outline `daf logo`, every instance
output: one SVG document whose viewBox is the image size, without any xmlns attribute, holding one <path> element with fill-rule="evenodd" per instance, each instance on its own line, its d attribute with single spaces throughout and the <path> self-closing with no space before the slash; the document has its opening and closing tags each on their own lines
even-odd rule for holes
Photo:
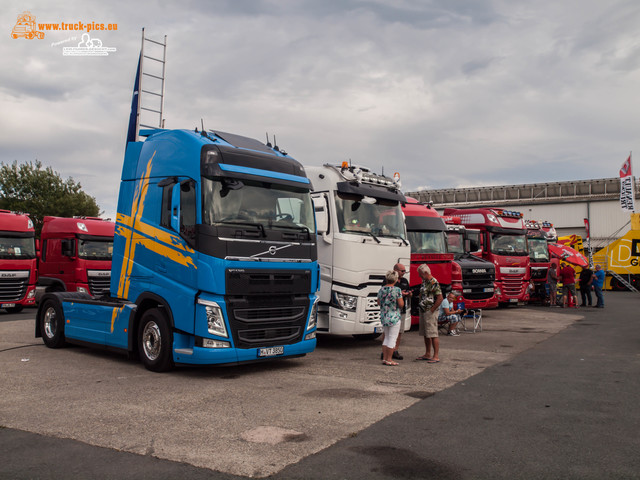
<svg viewBox="0 0 640 480">
<path fill-rule="evenodd" d="M 272 247 L 269 247 L 268 251 L 272 256 L 276 254 L 277 250 L 278 249 L 274 246 L 270 246 Z"/>
<path fill-rule="evenodd" d="M 1 276 L 3 278 L 13 278 L 17 277 L 17 274 L 13 273 L 2 273 Z"/>
<path fill-rule="evenodd" d="M 487 273 L 487 270 L 485 269 L 475 268 L 477 269 L 472 269 L 472 273 Z"/>
</svg>

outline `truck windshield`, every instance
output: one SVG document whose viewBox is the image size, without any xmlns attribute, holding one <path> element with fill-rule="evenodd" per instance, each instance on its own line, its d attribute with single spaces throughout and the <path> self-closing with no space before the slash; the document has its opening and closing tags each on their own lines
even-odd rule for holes
<svg viewBox="0 0 640 480">
<path fill-rule="evenodd" d="M 372 235 L 384 237 L 405 238 L 405 228 L 404 219 L 399 202 L 381 199 L 371 199 L 376 201 L 372 203 L 368 196 L 364 198 L 360 196 L 340 193 L 336 193 L 336 213 L 339 232 L 365 235 Z"/>
<path fill-rule="evenodd" d="M 35 239 L 32 237 L 16 237 L 0 236 L 0 258 L 7 259 L 31 259 L 35 258 Z"/>
<path fill-rule="evenodd" d="M 101 241 L 81 239 L 78 246 L 78 257 L 91 260 L 112 260 L 113 245 L 113 241 Z"/>
<path fill-rule="evenodd" d="M 409 242 L 411 246 L 411 253 L 416 254 L 439 253 L 447 253 L 444 231 L 409 231 L 407 234 Z"/>
<path fill-rule="evenodd" d="M 274 183 L 247 181 L 219 180 L 203 178 L 203 224 L 214 225 L 234 223 L 259 225 L 263 228 L 278 229 L 289 229 L 315 233 L 315 220 L 313 206 L 308 189 L 291 187 Z"/>
<path fill-rule="evenodd" d="M 457 254 L 461 254 L 465 253 L 464 250 L 464 235 L 460 232 L 455 232 L 451 231 L 447 233 L 447 244 L 449 253 Z"/>
<path fill-rule="evenodd" d="M 542 263 L 550 261 L 547 240 L 543 238 L 528 238 L 529 254 L 530 258 L 532 262 L 542 262 Z"/>
<path fill-rule="evenodd" d="M 491 232 L 491 252 L 498 255 L 528 256 L 527 245 L 526 235 L 511 234 L 507 234 Z"/>
</svg>

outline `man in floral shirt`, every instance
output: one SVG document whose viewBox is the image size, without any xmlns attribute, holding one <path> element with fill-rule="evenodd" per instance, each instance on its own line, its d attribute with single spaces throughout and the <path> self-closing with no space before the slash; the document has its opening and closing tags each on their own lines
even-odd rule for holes
<svg viewBox="0 0 640 480">
<path fill-rule="evenodd" d="M 439 356 L 439 342 L 438 333 L 437 314 L 439 307 L 443 300 L 442 290 L 437 280 L 431 274 L 429 266 L 425 264 L 421 264 L 418 268 L 418 273 L 423 281 L 420 288 L 419 301 L 419 334 L 424 337 L 425 347 L 425 354 L 416 360 L 424 360 L 430 363 L 437 363 L 440 361 Z M 433 356 L 430 355 L 433 348 Z"/>
</svg>

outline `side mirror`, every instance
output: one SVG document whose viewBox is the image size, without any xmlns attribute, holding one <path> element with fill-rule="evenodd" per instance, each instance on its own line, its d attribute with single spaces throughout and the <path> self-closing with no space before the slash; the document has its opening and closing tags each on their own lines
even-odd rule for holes
<svg viewBox="0 0 640 480">
<path fill-rule="evenodd" d="M 75 257 L 75 241 L 72 239 L 63 239 L 61 243 L 61 255 L 73 258 Z"/>
<path fill-rule="evenodd" d="M 178 183 L 173 186 L 172 190 L 171 201 L 171 207 L 170 220 L 171 228 L 177 232 L 180 232 L 180 189 L 181 187 L 179 183 Z"/>
</svg>

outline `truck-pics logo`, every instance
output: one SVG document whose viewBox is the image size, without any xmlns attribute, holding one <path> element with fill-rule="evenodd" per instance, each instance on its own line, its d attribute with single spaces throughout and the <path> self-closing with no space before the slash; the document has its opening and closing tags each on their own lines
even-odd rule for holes
<svg viewBox="0 0 640 480">
<path fill-rule="evenodd" d="M 38 30 L 35 21 L 35 16 L 28 11 L 26 11 L 18 15 L 16 23 L 11 32 L 11 37 L 14 39 L 21 37 L 28 39 L 32 39 L 36 38 L 40 39 L 44 39 L 44 32 Z"/>
</svg>

